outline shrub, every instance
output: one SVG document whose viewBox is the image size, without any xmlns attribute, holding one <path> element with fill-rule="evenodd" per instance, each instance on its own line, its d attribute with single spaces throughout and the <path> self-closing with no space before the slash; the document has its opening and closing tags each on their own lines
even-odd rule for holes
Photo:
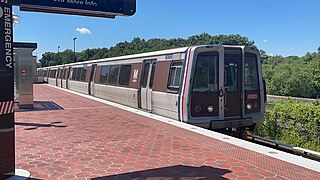
<svg viewBox="0 0 320 180">
<path fill-rule="evenodd" d="M 274 108 L 266 110 L 265 119 L 261 127 L 254 133 L 260 136 L 292 145 L 313 150 L 320 152 L 320 105 L 316 104 L 309 104 L 299 103 L 291 101 L 284 102 L 275 102 Z"/>
</svg>

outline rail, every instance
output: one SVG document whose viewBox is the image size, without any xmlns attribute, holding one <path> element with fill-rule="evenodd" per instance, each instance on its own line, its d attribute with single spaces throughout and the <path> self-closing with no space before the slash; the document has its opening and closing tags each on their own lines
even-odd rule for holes
<svg viewBox="0 0 320 180">
<path fill-rule="evenodd" d="M 293 154 L 303 156 L 303 157 L 318 161 L 320 162 L 320 153 L 310 150 L 294 146 L 268 139 L 261 137 L 248 134 L 248 139 L 249 141 L 263 145 L 265 145 L 272 148 L 272 147 L 278 149 L 278 150 L 282 150 Z"/>
<path fill-rule="evenodd" d="M 304 98 L 294 97 L 284 96 L 268 95 L 267 96 L 267 100 L 270 101 L 286 101 L 290 100 L 299 102 L 308 103 L 315 103 L 319 101 L 320 101 L 320 99 L 316 99 Z"/>
</svg>

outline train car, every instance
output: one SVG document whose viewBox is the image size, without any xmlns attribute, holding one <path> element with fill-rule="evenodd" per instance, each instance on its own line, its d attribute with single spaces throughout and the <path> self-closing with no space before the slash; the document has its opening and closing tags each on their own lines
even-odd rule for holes
<svg viewBox="0 0 320 180">
<path fill-rule="evenodd" d="M 51 67 L 48 79 L 49 84 L 65 88 L 129 106 L 174 119 L 206 128 L 218 130 L 255 130 L 262 122 L 265 110 L 265 91 L 259 51 L 251 47 L 241 46 L 203 45 L 139 54 L 83 62 Z M 63 84 L 59 85 L 59 79 Z"/>
</svg>

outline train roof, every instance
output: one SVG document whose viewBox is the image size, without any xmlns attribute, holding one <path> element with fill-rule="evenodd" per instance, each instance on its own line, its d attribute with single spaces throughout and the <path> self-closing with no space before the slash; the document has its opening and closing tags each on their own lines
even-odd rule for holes
<svg viewBox="0 0 320 180">
<path fill-rule="evenodd" d="M 162 50 L 158 51 L 144 53 L 129 55 L 122 56 L 116 57 L 106 58 L 94 60 L 84 61 L 73 63 L 60 65 L 45 67 L 43 67 L 43 69 L 50 68 L 56 68 L 66 66 L 73 66 L 85 64 L 89 64 L 102 62 L 113 61 L 117 61 L 125 59 L 126 59 L 145 58 L 162 55 L 169 54 L 181 53 L 185 52 L 191 47 L 199 47 L 210 46 L 214 46 L 233 47 L 244 48 L 247 46 L 243 46 L 235 45 L 237 46 L 231 45 L 202 45 L 198 46 L 194 46 L 178 48 L 166 50 Z"/>
<path fill-rule="evenodd" d="M 157 51 L 144 53 L 130 55 L 120 56 L 118 57 L 106 58 L 94 60 L 85 61 L 73 63 L 61 65 L 51 66 L 50 67 L 51 68 L 54 68 L 66 66 L 72 66 L 84 64 L 88 64 L 95 63 L 111 61 L 116 61 L 126 59 L 145 58 L 149 57 L 162 55 L 169 54 L 179 53 L 186 52 L 189 47 L 181 47 L 183 48 L 179 48 L 166 50 Z M 49 68 L 49 67 L 43 67 L 44 68 Z"/>
</svg>

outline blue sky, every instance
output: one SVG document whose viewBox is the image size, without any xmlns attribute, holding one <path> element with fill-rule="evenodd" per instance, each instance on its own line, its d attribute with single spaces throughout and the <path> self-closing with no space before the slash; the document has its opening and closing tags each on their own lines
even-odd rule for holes
<svg viewBox="0 0 320 180">
<path fill-rule="evenodd" d="M 134 37 L 138 37 L 146 39 L 157 38 L 186 38 L 193 35 L 206 32 L 212 35 L 227 34 L 239 34 L 255 41 L 257 46 L 271 54 L 288 56 L 293 55 L 301 56 L 308 52 L 315 52 L 320 45 L 320 0 L 276 0 L 263 1 L 255 0 L 212 0 L 137 0 L 137 11 L 135 15 L 130 17 L 119 17 L 111 19 L 75 16 L 50 14 L 31 12 L 21 12 L 17 7 L 13 9 L 15 13 L 20 16 L 20 24 L 14 28 L 14 40 L 21 42 L 34 42 L 38 43 L 37 57 L 41 58 L 41 54 L 48 51 L 57 52 L 58 46 L 61 46 L 60 51 L 67 49 L 73 49 L 73 37 L 77 37 L 76 46 L 76 51 L 81 51 L 88 48 L 109 47 L 123 41 L 131 41 Z M 91 31 L 91 34 L 82 34 L 75 29 L 85 28 Z"/>
</svg>

